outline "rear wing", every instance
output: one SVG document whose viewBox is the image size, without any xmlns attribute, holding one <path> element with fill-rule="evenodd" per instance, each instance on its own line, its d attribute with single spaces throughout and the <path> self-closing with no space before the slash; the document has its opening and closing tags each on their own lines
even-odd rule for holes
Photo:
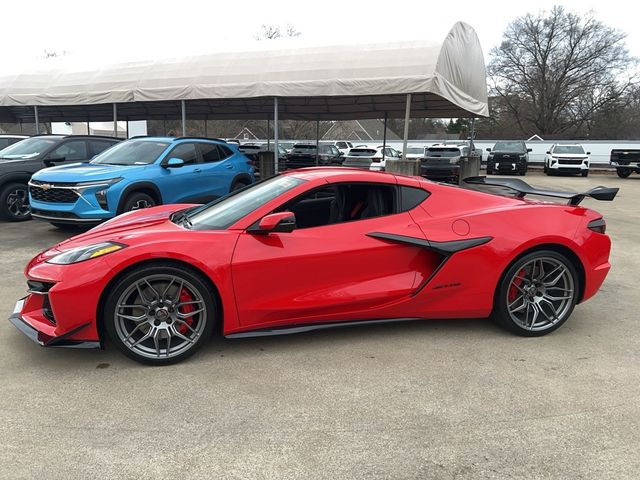
<svg viewBox="0 0 640 480">
<path fill-rule="evenodd" d="M 618 188 L 610 188 L 602 186 L 595 187 L 585 192 L 575 192 L 557 191 L 538 189 L 531 186 L 522 180 L 517 178 L 511 179 L 489 179 L 483 176 L 465 178 L 463 182 L 473 185 L 481 185 L 503 187 L 517 192 L 517 198 L 523 198 L 527 195 L 535 195 L 566 199 L 569 205 L 579 205 L 586 196 L 601 201 L 612 201 L 615 197 L 619 190 Z"/>
</svg>

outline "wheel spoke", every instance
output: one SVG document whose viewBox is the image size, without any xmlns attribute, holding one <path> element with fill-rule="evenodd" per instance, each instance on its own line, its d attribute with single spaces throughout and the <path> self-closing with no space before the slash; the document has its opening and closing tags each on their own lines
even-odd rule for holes
<svg viewBox="0 0 640 480">
<path fill-rule="evenodd" d="M 556 296 L 544 295 L 544 298 L 551 301 L 558 301 L 571 299 L 573 296 L 574 295 L 564 296 Z"/>
<path fill-rule="evenodd" d="M 156 352 L 156 355 L 159 359 L 160 355 L 160 329 L 156 329 L 154 334 L 153 337 L 154 344 Z"/>
<path fill-rule="evenodd" d="M 537 320 L 539 314 L 539 310 L 537 304 L 533 303 L 532 302 L 531 306 L 533 313 L 533 314 L 529 328 L 532 330 Z"/>
<path fill-rule="evenodd" d="M 147 279 L 144 279 L 144 281 L 149 288 L 153 293 L 154 294 L 156 299 L 159 300 L 161 300 L 161 298 L 159 294 L 153 286 L 149 283 Z"/>
<path fill-rule="evenodd" d="M 528 302 L 524 301 L 524 298 L 522 304 L 518 307 L 514 309 L 510 309 L 510 312 L 513 314 L 518 312 L 526 308 L 528 304 Z"/>
<path fill-rule="evenodd" d="M 124 339 L 125 343 L 126 342 L 131 338 L 133 334 L 139 330 L 144 324 L 143 323 L 139 323 Z"/>
<path fill-rule="evenodd" d="M 171 281 L 168 284 L 164 290 L 162 294 L 161 300 L 164 301 L 166 298 L 166 296 L 170 288 L 173 284 L 175 280 L 175 277 L 171 277 Z"/>
<path fill-rule="evenodd" d="M 166 347 L 165 356 L 168 357 L 169 357 L 172 336 L 172 330 L 170 333 L 168 330 L 166 340 Z"/>
<path fill-rule="evenodd" d="M 197 336 L 195 337 L 199 336 L 199 333 L 195 330 L 193 329 L 191 325 L 190 326 L 187 322 L 178 319 L 178 320 L 175 321 L 185 326 L 192 332 Z M 177 329 L 173 329 L 179 333 L 180 333 Z"/>
<path fill-rule="evenodd" d="M 136 288 L 141 299 L 141 301 L 147 305 L 150 305 L 152 302 L 148 299 L 147 298 L 139 284 L 138 282 L 136 285 Z"/>
<path fill-rule="evenodd" d="M 141 322 L 147 318 L 146 314 L 139 316 L 134 316 L 117 313 L 116 314 L 117 316 L 121 318 L 135 322 Z"/>
<path fill-rule="evenodd" d="M 191 339 L 180 333 L 178 329 L 174 327 L 172 327 L 172 332 L 174 336 L 190 343 L 194 343 L 197 338 L 197 336 L 193 339 Z"/>
<path fill-rule="evenodd" d="M 177 318 L 181 319 L 181 320 L 189 318 L 195 315 L 204 311 L 204 308 L 200 308 L 195 310 L 194 311 L 185 313 L 177 312 L 176 313 Z"/>
<path fill-rule="evenodd" d="M 204 301 L 202 300 L 194 300 L 192 301 L 180 302 L 175 306 L 179 308 L 180 307 L 188 305 L 195 305 L 204 303 Z M 192 313 L 194 312 L 189 312 Z"/>
<path fill-rule="evenodd" d="M 155 329 L 153 327 L 151 328 L 150 328 L 148 332 L 136 341 L 134 343 L 130 344 L 130 348 L 136 347 L 138 345 L 142 342 L 146 340 L 152 336 Z"/>
</svg>

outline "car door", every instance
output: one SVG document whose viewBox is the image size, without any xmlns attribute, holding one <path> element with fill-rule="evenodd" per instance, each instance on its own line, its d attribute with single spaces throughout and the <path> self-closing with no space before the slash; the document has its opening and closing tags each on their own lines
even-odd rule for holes
<svg viewBox="0 0 640 480">
<path fill-rule="evenodd" d="M 163 203 L 172 203 L 191 202 L 198 203 L 198 200 L 205 195 L 204 188 L 205 184 L 202 175 L 203 171 L 199 158 L 199 153 L 195 142 L 181 142 L 171 149 L 164 157 L 161 162 L 160 166 L 154 164 L 153 168 L 159 168 L 159 175 L 155 177 L 162 194 Z M 177 168 L 165 168 L 166 162 L 172 158 L 182 159 L 185 165 Z"/>
<path fill-rule="evenodd" d="M 200 142 L 198 145 L 201 153 L 202 163 L 202 174 L 199 180 L 202 182 L 201 190 L 208 201 L 226 195 L 230 190 L 233 179 L 239 172 L 237 163 L 233 158 L 233 152 L 229 149 L 221 145 L 210 143 Z"/>
<path fill-rule="evenodd" d="M 367 319 L 379 317 L 389 305 L 410 300 L 412 295 L 440 263 L 440 258 L 430 250 L 410 245 L 385 240 L 383 235 L 392 235 L 424 241 L 424 236 L 407 211 L 399 211 L 396 185 L 387 183 L 373 184 L 361 184 L 356 182 L 331 185 L 309 193 L 279 209 L 297 212 L 299 227 L 288 233 L 257 234 L 246 231 L 240 235 L 232 261 L 232 274 L 240 325 L 255 328 L 296 323 Z M 365 218 L 347 218 L 357 211 L 358 202 L 347 202 L 344 194 L 338 195 L 338 189 L 362 189 L 365 186 L 381 189 L 392 194 L 388 209 L 379 215 Z M 335 214 L 337 209 L 346 215 L 340 219 Z M 322 217 L 322 202 L 329 206 Z M 309 217 L 304 221 L 304 211 L 315 217 Z"/>
</svg>

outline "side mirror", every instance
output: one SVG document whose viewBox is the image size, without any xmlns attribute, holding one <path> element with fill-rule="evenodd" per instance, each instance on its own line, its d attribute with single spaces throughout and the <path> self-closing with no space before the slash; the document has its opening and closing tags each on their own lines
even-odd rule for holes
<svg viewBox="0 0 640 480">
<path fill-rule="evenodd" d="M 591 155 L 591 152 L 586 152 L 586 155 Z"/>
<path fill-rule="evenodd" d="M 551 151 L 546 151 L 546 154 L 551 154 Z"/>
<path fill-rule="evenodd" d="M 339 156 L 344 156 L 345 155 L 344 152 L 340 151 L 338 152 Z"/>
<path fill-rule="evenodd" d="M 288 233 L 293 231 L 296 227 L 296 221 L 295 214 L 286 210 L 285 212 L 272 213 L 262 218 L 259 223 L 257 229 L 251 230 L 255 233 L 260 233 L 267 234 L 273 232 Z"/>
<path fill-rule="evenodd" d="M 486 148 L 486 150 L 487 152 L 491 152 L 491 148 Z"/>
<path fill-rule="evenodd" d="M 532 152 L 532 149 L 531 148 L 527 148 L 527 152 Z"/>
<path fill-rule="evenodd" d="M 175 158 L 171 158 L 165 163 L 165 168 L 179 168 L 184 166 L 184 160 L 177 158 L 173 157 Z"/>
<path fill-rule="evenodd" d="M 47 167 L 51 167 L 54 166 L 58 163 L 64 162 L 67 158 L 63 156 L 49 156 L 44 159 L 44 163 Z"/>
</svg>

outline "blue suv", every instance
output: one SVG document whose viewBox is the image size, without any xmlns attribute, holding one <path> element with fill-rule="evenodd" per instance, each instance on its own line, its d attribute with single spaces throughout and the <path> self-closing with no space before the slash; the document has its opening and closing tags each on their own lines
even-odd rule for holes
<svg viewBox="0 0 640 480">
<path fill-rule="evenodd" d="M 33 175 L 29 184 L 29 194 L 32 216 L 61 228 L 76 224 L 94 225 L 124 212 L 168 203 L 206 203 L 254 182 L 254 170 L 251 161 L 238 150 L 236 145 L 228 144 L 223 140 L 185 137 L 137 137 L 121 143 L 103 152 L 87 163 L 78 163 L 43 169 Z"/>
</svg>

